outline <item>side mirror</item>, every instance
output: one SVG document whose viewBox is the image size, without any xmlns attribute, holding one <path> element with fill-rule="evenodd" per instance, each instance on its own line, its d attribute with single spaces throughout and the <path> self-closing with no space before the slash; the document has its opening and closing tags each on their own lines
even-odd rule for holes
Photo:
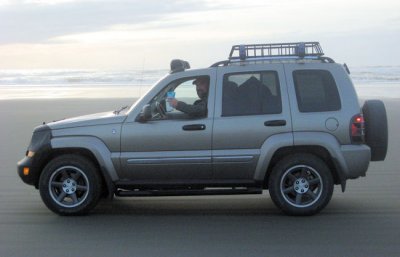
<svg viewBox="0 0 400 257">
<path fill-rule="evenodd" d="M 147 105 L 144 105 L 141 112 L 140 113 L 138 117 L 138 121 L 142 122 L 146 122 L 146 121 L 151 119 L 152 118 L 151 107 L 148 103 Z"/>
</svg>

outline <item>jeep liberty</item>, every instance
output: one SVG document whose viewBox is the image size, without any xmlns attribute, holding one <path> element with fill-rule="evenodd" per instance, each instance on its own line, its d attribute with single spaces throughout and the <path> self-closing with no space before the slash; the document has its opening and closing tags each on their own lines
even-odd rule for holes
<svg viewBox="0 0 400 257">
<path fill-rule="evenodd" d="M 61 215 L 82 215 L 93 209 L 101 198 L 126 197 L 199 195 L 259 194 L 268 189 L 272 200 L 284 213 L 291 215 L 313 215 L 322 210 L 331 199 L 335 185 L 340 185 L 344 193 L 347 180 L 365 176 L 370 162 L 385 160 L 388 138 L 386 110 L 382 100 L 367 100 L 361 107 L 346 65 L 336 64 L 333 59 L 325 56 L 318 42 L 293 43 L 238 45 L 233 46 L 228 59 L 203 69 L 190 69 L 189 63 L 178 59 L 171 62 L 171 71 L 154 85 L 151 90 L 128 109 L 61 120 L 42 125 L 34 129 L 32 138 L 25 157 L 18 163 L 18 174 L 24 182 L 37 188 L 43 201 L 50 210 Z M 199 78 L 207 78 L 208 88 L 202 115 L 194 116 L 171 107 L 174 98 L 192 107 L 199 100 L 194 83 Z"/>
</svg>

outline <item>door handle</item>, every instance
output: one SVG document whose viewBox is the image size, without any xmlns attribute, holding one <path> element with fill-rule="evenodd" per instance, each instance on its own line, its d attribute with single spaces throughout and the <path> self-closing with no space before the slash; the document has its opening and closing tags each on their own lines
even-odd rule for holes
<svg viewBox="0 0 400 257">
<path fill-rule="evenodd" d="M 184 125 L 182 128 L 183 130 L 188 131 L 203 130 L 207 129 L 206 128 L 206 125 L 202 124 L 193 124 L 189 125 Z"/>
<path fill-rule="evenodd" d="M 271 120 L 269 121 L 265 121 L 264 124 L 266 126 L 285 126 L 286 124 L 286 120 Z"/>
</svg>

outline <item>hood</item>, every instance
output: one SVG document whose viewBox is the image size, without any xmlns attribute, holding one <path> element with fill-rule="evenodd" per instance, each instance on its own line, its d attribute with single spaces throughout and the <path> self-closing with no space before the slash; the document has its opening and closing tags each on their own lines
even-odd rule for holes
<svg viewBox="0 0 400 257">
<path fill-rule="evenodd" d="M 60 129 L 77 127 L 90 126 L 110 124 L 122 123 L 128 115 L 122 114 L 116 114 L 111 111 L 110 112 L 106 112 L 87 115 L 76 117 L 61 120 L 52 122 L 46 125 L 52 129 Z"/>
</svg>

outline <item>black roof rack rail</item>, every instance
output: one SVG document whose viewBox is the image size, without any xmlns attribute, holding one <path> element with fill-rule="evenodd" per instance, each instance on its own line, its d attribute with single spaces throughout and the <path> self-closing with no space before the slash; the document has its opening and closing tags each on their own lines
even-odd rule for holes
<svg viewBox="0 0 400 257">
<path fill-rule="evenodd" d="M 213 67 L 226 66 L 229 64 L 229 60 L 224 60 L 226 61 L 220 61 L 216 63 L 215 63 L 209 67 Z"/>
<path fill-rule="evenodd" d="M 319 59 L 324 54 L 319 42 L 300 42 L 296 43 L 284 43 L 262 44 L 257 44 L 237 45 L 233 45 L 228 59 L 231 61 L 242 60 L 240 61 L 255 59 L 274 59 L 283 57 L 304 58 L 312 58 Z"/>
</svg>

